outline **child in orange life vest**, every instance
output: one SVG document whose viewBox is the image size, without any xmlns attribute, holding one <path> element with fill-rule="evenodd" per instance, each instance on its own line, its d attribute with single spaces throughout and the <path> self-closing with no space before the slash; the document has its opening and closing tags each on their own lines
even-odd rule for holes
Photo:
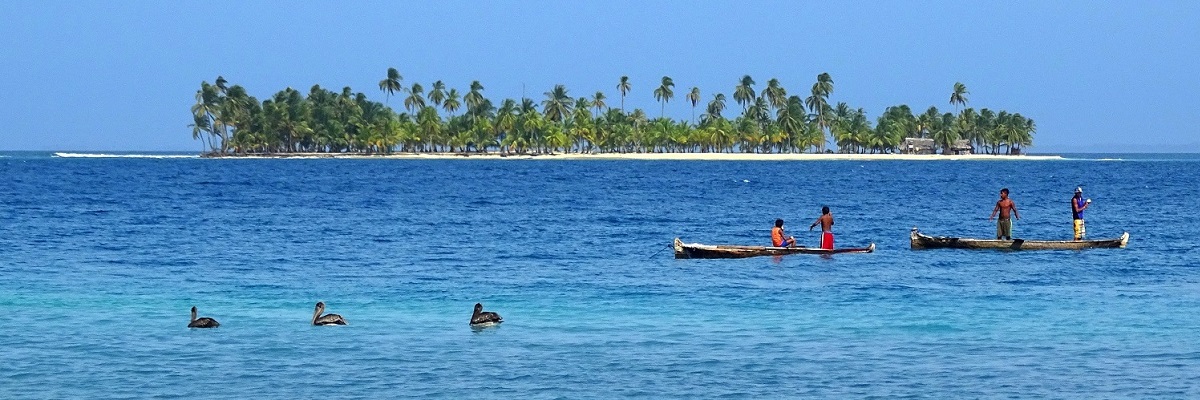
<svg viewBox="0 0 1200 400">
<path fill-rule="evenodd" d="M 795 247 L 795 241 L 794 237 L 784 235 L 783 227 L 784 221 L 778 218 L 775 222 L 775 227 L 771 230 L 772 246 L 777 247 Z"/>
</svg>

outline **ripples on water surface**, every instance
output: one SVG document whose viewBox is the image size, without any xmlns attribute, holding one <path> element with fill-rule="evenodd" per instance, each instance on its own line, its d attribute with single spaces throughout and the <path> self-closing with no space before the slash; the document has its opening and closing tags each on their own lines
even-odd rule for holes
<svg viewBox="0 0 1200 400">
<path fill-rule="evenodd" d="M 1196 397 L 1200 368 L 1200 279 L 1195 212 L 1200 161 L 1193 157 L 1118 161 L 974 162 L 700 162 L 501 160 L 257 160 L 52 158 L 47 154 L 10 153 L 0 163 L 0 309 L 6 318 L 0 329 L 6 362 L 0 365 L 0 398 L 167 397 L 210 392 L 222 397 L 310 398 L 315 397 L 805 397 L 922 396 L 945 398 L 1004 397 Z M 1009 187 L 1024 219 L 1014 224 L 1018 237 L 1067 238 L 1071 234 L 1067 199 L 1079 184 L 1094 201 L 1087 229 L 1094 238 L 1133 233 L 1129 249 L 1022 253 L 907 250 L 907 230 L 915 225 L 930 233 L 985 237 L 995 230 L 986 220 L 999 187 Z M 878 244 L 876 254 L 720 260 L 674 260 L 664 248 L 674 236 L 707 243 L 764 243 L 777 216 L 804 242 L 814 246 L 817 236 L 804 230 L 824 204 L 834 209 L 839 246 Z M 350 326 L 323 329 L 307 326 L 317 299 L 350 321 Z M 466 323 L 476 301 L 506 317 L 498 328 L 472 331 Z M 222 323 L 216 330 L 187 330 L 189 306 Z"/>
</svg>

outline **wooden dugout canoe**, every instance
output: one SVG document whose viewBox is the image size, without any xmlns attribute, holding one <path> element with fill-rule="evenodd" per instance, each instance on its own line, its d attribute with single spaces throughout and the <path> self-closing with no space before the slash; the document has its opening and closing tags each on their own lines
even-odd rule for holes
<svg viewBox="0 0 1200 400">
<path fill-rule="evenodd" d="M 965 249 L 1032 250 L 1079 250 L 1093 248 L 1125 248 L 1129 239 L 1129 232 L 1124 232 L 1121 237 L 1114 239 L 1090 240 L 1082 240 L 1078 241 L 1070 240 L 1061 241 L 1016 239 L 1010 240 L 974 239 L 937 236 L 930 236 L 920 233 L 917 228 L 913 228 L 910 234 L 911 248 L 916 249 L 950 248 Z"/>
<path fill-rule="evenodd" d="M 707 259 L 730 258 L 743 258 L 761 256 L 779 256 L 793 254 L 828 254 L 855 253 L 872 253 L 876 247 L 873 243 L 863 248 L 845 248 L 829 250 L 820 248 L 792 247 L 745 246 L 735 245 L 708 245 L 696 243 L 684 243 L 678 238 L 674 238 L 675 259 Z"/>
</svg>

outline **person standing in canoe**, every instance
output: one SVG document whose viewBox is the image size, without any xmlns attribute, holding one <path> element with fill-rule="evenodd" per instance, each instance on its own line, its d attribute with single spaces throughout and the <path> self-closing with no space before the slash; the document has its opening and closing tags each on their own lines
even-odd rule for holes
<svg viewBox="0 0 1200 400">
<path fill-rule="evenodd" d="M 795 239 L 791 236 L 785 236 L 783 228 L 784 221 L 780 219 L 775 220 L 775 227 L 771 230 L 772 247 L 795 247 Z"/>
<path fill-rule="evenodd" d="M 822 234 L 820 241 L 820 248 L 830 250 L 834 249 L 834 236 L 832 230 L 832 226 L 835 222 L 828 206 L 823 206 L 822 210 L 822 214 L 814 223 L 810 225 L 810 231 L 819 224 L 821 226 Z"/>
<path fill-rule="evenodd" d="M 1086 235 L 1084 216 L 1084 212 L 1091 203 L 1090 199 L 1084 199 L 1082 195 L 1082 188 L 1077 186 L 1074 196 L 1071 201 L 1072 205 L 1072 210 L 1074 234 L 1074 240 L 1078 241 L 1084 239 Z"/>
<path fill-rule="evenodd" d="M 1012 240 L 1012 222 L 1010 215 L 1016 219 L 1020 220 L 1019 213 L 1014 202 L 1008 197 L 1009 193 L 1009 188 L 1002 188 L 1000 191 L 1000 197 L 989 219 L 989 221 L 995 218 L 998 212 L 999 218 L 997 221 L 997 229 L 996 233 L 997 239 Z"/>
</svg>

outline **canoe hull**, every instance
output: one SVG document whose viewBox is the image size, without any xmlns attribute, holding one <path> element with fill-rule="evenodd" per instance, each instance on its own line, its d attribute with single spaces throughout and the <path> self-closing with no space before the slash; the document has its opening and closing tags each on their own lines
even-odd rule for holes
<svg viewBox="0 0 1200 400">
<path fill-rule="evenodd" d="M 696 243 L 684 243 L 678 237 L 674 241 L 675 259 L 719 259 L 742 258 L 765 256 L 779 256 L 795 254 L 819 254 L 870 253 L 874 251 L 875 246 L 872 242 L 868 247 L 860 248 L 827 249 L 798 247 L 776 247 L 754 246 L 720 245 L 708 245 Z"/>
<path fill-rule="evenodd" d="M 1096 248 L 1125 248 L 1130 237 L 1127 232 L 1117 239 L 1067 241 L 1028 240 L 1021 239 L 1005 240 L 974 239 L 950 237 L 939 237 L 924 235 L 914 228 L 910 234 L 910 244 L 912 249 L 928 249 L 945 248 L 970 249 L 1021 250 L 1078 250 Z"/>
</svg>

